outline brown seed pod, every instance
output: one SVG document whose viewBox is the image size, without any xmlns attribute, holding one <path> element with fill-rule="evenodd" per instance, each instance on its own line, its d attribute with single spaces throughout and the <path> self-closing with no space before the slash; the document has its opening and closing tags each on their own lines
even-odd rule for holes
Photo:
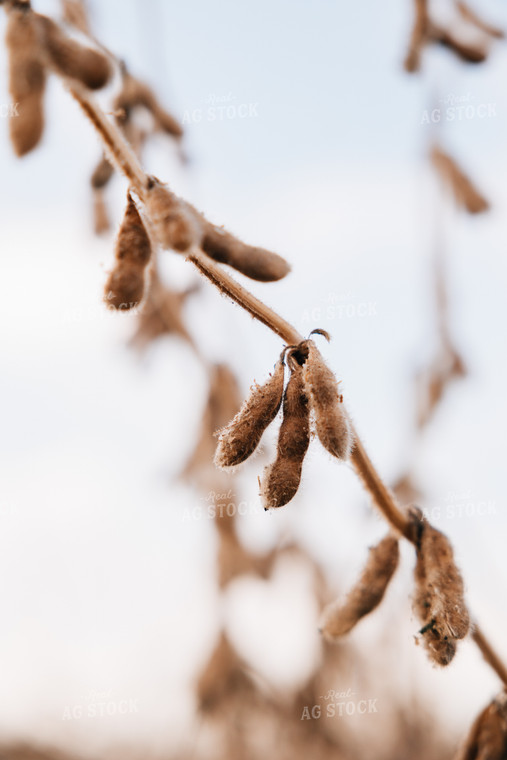
<svg viewBox="0 0 507 760">
<path fill-rule="evenodd" d="M 465 743 L 456 756 L 456 760 L 504 760 L 507 756 L 507 696 L 504 691 L 488 705 L 479 715 L 473 723 Z"/>
<path fill-rule="evenodd" d="M 114 167 L 104 154 L 93 172 L 90 180 L 92 188 L 97 189 L 105 187 L 114 173 Z"/>
<path fill-rule="evenodd" d="M 114 308 L 127 310 L 133 307 L 142 299 L 144 290 L 144 272 L 151 256 L 151 244 L 147 233 L 135 204 L 130 194 L 128 194 L 126 211 L 117 238 L 115 267 L 109 277 L 105 287 L 105 300 Z"/>
<path fill-rule="evenodd" d="M 90 89 L 101 89 L 109 80 L 112 73 L 111 65 L 104 54 L 92 48 L 83 46 L 74 40 L 66 36 L 57 24 L 51 18 L 38 14 L 33 14 L 36 16 L 42 42 L 47 53 L 50 64 L 62 75 L 78 80 Z"/>
<path fill-rule="evenodd" d="M 144 291 L 144 272 L 142 268 L 129 262 L 125 262 L 117 266 L 110 274 L 106 283 L 104 299 L 110 307 L 120 310 L 129 310 L 137 305 L 142 299 Z"/>
<path fill-rule="evenodd" d="M 488 210 L 490 205 L 487 200 L 474 185 L 467 175 L 463 172 L 454 159 L 437 146 L 433 146 L 431 153 L 431 160 L 438 173 L 443 181 L 448 184 L 452 191 L 458 205 L 464 208 L 471 214 L 480 213 Z"/>
<path fill-rule="evenodd" d="M 195 217 L 188 205 L 165 187 L 156 179 L 152 178 L 145 202 L 147 211 L 160 243 L 163 247 L 181 252 L 186 251 L 199 240 L 199 232 Z"/>
<path fill-rule="evenodd" d="M 231 467 L 239 464 L 246 460 L 256 449 L 265 430 L 274 419 L 280 407 L 282 401 L 284 381 L 284 363 L 281 356 L 276 365 L 273 375 L 262 385 L 254 384 L 249 396 L 236 416 L 219 434 L 219 441 L 215 455 L 215 464 L 222 469 Z"/>
<path fill-rule="evenodd" d="M 454 52 L 460 60 L 467 63 L 476 64 L 484 62 L 487 58 L 488 52 L 485 48 L 478 44 L 468 43 L 460 39 L 446 29 L 442 29 L 436 26 L 431 25 L 428 33 L 432 41 Z"/>
<path fill-rule="evenodd" d="M 152 114 L 158 127 L 174 137 L 179 138 L 183 135 L 183 130 L 181 126 L 174 117 L 161 107 L 153 91 L 144 83 L 135 78 L 127 71 L 125 65 L 122 68 L 122 87 L 115 99 L 114 104 L 114 109 L 123 112 L 123 119 L 129 119 L 131 109 L 138 107 L 144 107 Z"/>
<path fill-rule="evenodd" d="M 290 267 L 286 260 L 277 254 L 262 248 L 247 245 L 222 228 L 213 225 L 202 217 L 203 234 L 200 245 L 203 251 L 216 261 L 229 265 L 252 279 L 260 281 L 276 281 L 281 279 L 289 273 Z"/>
<path fill-rule="evenodd" d="M 382 600 L 387 587 L 398 565 L 399 559 L 399 547 L 397 538 L 392 535 L 388 535 L 377 545 L 370 549 L 368 560 L 358 581 L 349 593 L 344 602 L 339 602 L 328 605 L 324 610 L 320 628 L 326 639 L 333 642 L 350 631 L 359 621 L 363 617 L 375 609 Z"/>
<path fill-rule="evenodd" d="M 8 12 L 6 39 L 9 57 L 9 89 L 13 103 L 13 113 L 9 120 L 10 137 L 16 155 L 20 157 L 31 151 L 40 141 L 44 127 L 43 98 L 46 78 L 36 22 L 33 14 L 29 8 L 21 8 L 11 7 Z"/>
<path fill-rule="evenodd" d="M 464 587 L 461 575 L 455 564 L 452 548 L 446 536 L 428 523 L 421 520 L 420 511 L 415 510 L 411 512 L 416 539 L 417 560 L 415 570 L 415 592 L 413 600 L 413 610 L 423 625 L 420 632 L 429 654 L 434 661 L 441 665 L 446 665 L 452 658 L 456 650 L 455 642 L 467 635 L 470 623 L 469 615 L 464 598 Z"/>
<path fill-rule="evenodd" d="M 286 387 L 283 399 L 283 417 L 279 433 L 276 459 L 272 464 L 265 468 L 261 488 L 261 494 L 265 509 L 281 507 L 288 503 L 295 495 L 299 487 L 303 461 L 309 445 L 310 428 L 309 423 L 309 404 L 305 389 L 303 377 L 303 369 L 295 359 L 289 355 L 288 359 L 291 375 Z"/>
<path fill-rule="evenodd" d="M 338 385 L 334 375 L 325 363 L 313 340 L 303 341 L 302 345 L 308 354 L 304 366 L 304 379 L 306 391 L 314 414 L 317 434 L 322 444 L 331 454 L 340 459 L 347 459 L 353 444 L 350 420 L 342 404 L 342 398 L 338 390 Z"/>
</svg>

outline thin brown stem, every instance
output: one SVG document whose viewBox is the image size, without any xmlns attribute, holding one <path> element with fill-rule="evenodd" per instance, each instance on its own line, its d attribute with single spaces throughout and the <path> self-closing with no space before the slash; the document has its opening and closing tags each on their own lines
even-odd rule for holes
<svg viewBox="0 0 507 760">
<path fill-rule="evenodd" d="M 399 508 L 396 503 L 394 497 L 385 485 L 372 463 L 357 433 L 353 431 L 355 444 L 350 457 L 353 465 L 365 488 L 370 494 L 374 503 L 394 529 L 412 542 L 413 538 L 411 533 L 409 520 Z"/>
<path fill-rule="evenodd" d="M 210 281 L 225 295 L 229 297 L 236 303 L 279 336 L 288 344 L 292 345 L 300 343 L 304 338 L 288 322 L 248 291 L 210 258 L 197 249 L 193 249 L 187 257 L 198 269 Z"/>
<path fill-rule="evenodd" d="M 99 134 L 111 159 L 116 166 L 127 178 L 139 195 L 143 198 L 146 190 L 148 179 L 132 149 L 117 126 L 108 119 L 97 103 L 88 93 L 85 88 L 75 83 L 69 84 L 69 90 Z"/>
<path fill-rule="evenodd" d="M 507 688 L 507 669 L 506 667 L 485 636 L 477 623 L 475 623 L 472 628 L 472 637 L 482 654 L 484 659 L 497 674 Z"/>
</svg>

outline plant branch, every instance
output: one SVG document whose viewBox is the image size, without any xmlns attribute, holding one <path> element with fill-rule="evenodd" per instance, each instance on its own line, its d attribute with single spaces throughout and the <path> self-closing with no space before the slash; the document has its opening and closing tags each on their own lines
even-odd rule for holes
<svg viewBox="0 0 507 760">
<path fill-rule="evenodd" d="M 484 659 L 497 674 L 507 688 L 507 669 L 506 667 L 485 636 L 477 623 L 474 623 L 471 634 L 472 638 L 482 653 Z"/>
<path fill-rule="evenodd" d="M 224 270 L 198 249 L 192 248 L 187 257 L 208 280 L 223 293 L 289 344 L 299 343 L 303 338 L 294 327 L 238 283 Z M 149 186 L 149 177 L 143 170 L 137 158 L 115 124 L 109 121 L 96 102 L 82 87 L 67 82 L 70 91 L 100 135 L 113 162 L 134 187 L 143 201 L 146 197 Z M 393 496 L 383 482 L 371 461 L 357 433 L 354 430 L 355 442 L 351 455 L 352 465 L 375 504 L 390 525 L 408 540 L 413 542 L 408 519 L 399 508 Z M 507 685 L 507 669 L 489 643 L 479 627 L 475 625 L 471 636 L 482 653 L 485 660 L 496 673 L 505 685 Z"/>
</svg>

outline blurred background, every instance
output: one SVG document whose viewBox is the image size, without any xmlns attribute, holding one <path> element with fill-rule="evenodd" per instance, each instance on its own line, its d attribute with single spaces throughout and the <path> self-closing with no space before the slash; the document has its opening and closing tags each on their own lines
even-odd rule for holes
<svg viewBox="0 0 507 760">
<path fill-rule="evenodd" d="M 506 306 L 507 46 L 499 40 L 481 66 L 466 65 L 444 47 L 429 46 L 417 74 L 403 70 L 414 13 L 408 0 L 355 4 L 328 0 L 250 3 L 154 0 L 88 0 L 92 33 L 150 85 L 183 128 L 184 163 L 174 142 L 156 133 L 142 153 L 145 168 L 245 241 L 277 251 L 291 262 L 293 272 L 279 283 L 245 283 L 305 335 L 320 326 L 333 336 L 321 349 L 340 381 L 345 401 L 373 461 L 390 487 L 401 480 L 417 491 L 409 496 L 452 539 L 473 613 L 504 658 L 507 625 L 505 544 Z M 322 656 L 317 624 L 319 610 L 308 565 L 289 553 L 274 564 L 269 577 L 241 573 L 220 590 L 217 585 L 217 535 L 209 506 L 215 497 L 178 477 L 194 448 L 208 394 L 208 375 L 187 342 L 172 334 L 153 342 L 141 356 L 128 346 L 138 316 L 107 311 L 101 301 L 106 274 L 113 264 L 115 234 L 122 217 L 127 183 L 115 173 L 106 191 L 112 230 L 98 237 L 93 232 L 90 175 L 102 152 L 98 137 L 56 76 L 50 77 L 46 96 L 46 128 L 41 146 L 21 160 L 14 157 L 8 138 L 8 118 L 0 118 L 1 282 L 0 380 L 0 560 L 2 624 L 0 630 L 0 740 L 47 744 L 87 756 L 205 754 L 215 746 L 209 723 L 199 714 L 196 683 L 222 631 L 270 693 L 287 694 L 302 689 Z M 501 684 L 467 640 L 448 669 L 435 670 L 414 641 L 419 626 L 411 611 L 413 551 L 404 545 L 401 565 L 382 606 L 351 633 L 346 667 L 321 678 L 322 689 L 375 699 L 377 712 L 327 720 L 353 747 L 372 743 L 403 705 L 422 715 L 452 748 Z M 244 506 L 235 526 L 245 550 L 260 553 L 295 544 L 319 564 L 334 595 L 345 592 L 362 568 L 368 548 L 386 533 L 350 466 L 336 464 L 315 441 L 305 461 L 302 487 L 292 503 L 275 513 L 263 513 L 256 479 L 274 452 L 276 427 L 267 433 L 261 453 L 242 468 L 234 487 Z M 252 382 L 266 379 L 282 348 L 281 341 L 203 282 L 184 305 L 185 323 L 207 361 L 226 363 L 238 378 L 243 398 Z M 449 383 L 427 424 L 417 427 L 421 379 L 439 349 L 439 316 L 434 274 L 436 261 L 444 262 L 449 332 L 468 372 Z M 491 204 L 488 213 L 466 215 L 445 192 L 427 155 L 435 139 L 458 162 Z M 172 288 L 188 288 L 200 279 L 183 258 L 165 250 L 159 257 L 161 273 Z M 480 14 L 507 30 L 507 9 L 497 0 L 481 0 Z M 7 55 L 0 50 L 0 104 L 9 104 Z M 33 0 L 35 10 L 60 18 L 59 2 Z M 96 96 L 108 111 L 117 81 Z M 454 6 L 441 3 L 437 10 L 447 24 Z"/>
</svg>

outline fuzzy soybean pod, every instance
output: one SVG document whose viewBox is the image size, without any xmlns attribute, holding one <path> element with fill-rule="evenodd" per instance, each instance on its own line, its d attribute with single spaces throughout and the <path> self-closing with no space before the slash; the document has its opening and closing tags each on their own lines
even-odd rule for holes
<svg viewBox="0 0 507 760">
<path fill-rule="evenodd" d="M 273 373 L 263 385 L 254 384 L 248 397 L 238 413 L 226 428 L 219 432 L 219 440 L 215 456 L 215 463 L 219 468 L 224 469 L 240 464 L 248 458 L 256 449 L 265 430 L 277 415 L 282 401 L 284 381 L 284 364 L 282 356 L 277 363 Z"/>
<path fill-rule="evenodd" d="M 389 534 L 376 545 L 370 549 L 368 560 L 358 581 L 349 593 L 344 602 L 333 603 L 324 609 L 320 628 L 326 639 L 330 641 L 335 641 L 347 633 L 366 615 L 373 611 L 380 603 L 383 598 L 388 585 L 396 570 L 399 560 L 399 545 L 396 537 Z"/>
<path fill-rule="evenodd" d="M 414 611 L 419 619 L 424 625 L 420 632 L 425 647 L 431 660 L 439 665 L 444 666 L 450 663 L 456 651 L 457 641 L 465 637 L 469 629 L 470 620 L 464 597 L 464 584 L 460 573 L 456 566 L 451 545 L 447 537 L 428 523 L 420 520 L 416 525 L 418 534 L 416 543 L 417 559 L 414 575 L 415 579 L 415 592 L 413 600 Z M 419 516 L 413 515 L 416 521 Z"/>
<path fill-rule="evenodd" d="M 479 714 L 471 728 L 465 743 L 458 753 L 455 760 L 505 760 L 507 756 L 507 696 L 504 692 L 495 699 Z"/>
<path fill-rule="evenodd" d="M 200 245 L 203 251 L 215 261 L 226 264 L 252 279 L 265 282 L 280 280 L 289 273 L 290 267 L 286 260 L 277 254 L 263 248 L 251 246 L 244 243 L 223 228 L 214 225 L 202 218 L 203 234 Z"/>
<path fill-rule="evenodd" d="M 51 19 L 40 14 L 35 14 L 40 31 L 40 36 L 50 63 L 59 73 L 79 81 L 88 88 L 93 90 L 102 88 L 110 79 L 112 72 L 111 66 L 106 56 L 97 50 L 82 45 L 65 35 L 58 25 Z"/>
<path fill-rule="evenodd" d="M 310 428 L 309 423 L 309 404 L 304 385 L 302 367 L 293 359 L 289 357 L 288 361 L 291 373 L 285 392 L 283 400 L 283 418 L 280 428 L 277 446 L 277 455 L 275 461 L 265 469 L 261 486 L 261 495 L 265 509 L 281 507 L 288 503 L 295 495 L 299 487 L 303 462 L 309 443 Z"/>
<path fill-rule="evenodd" d="M 142 299 L 144 291 L 144 273 L 151 256 L 151 245 L 148 235 L 132 198 L 129 193 L 127 207 L 117 238 L 115 267 L 110 274 L 106 284 L 104 300 L 114 308 L 127 310 L 133 307 Z"/>
<path fill-rule="evenodd" d="M 187 251 L 192 245 L 198 242 L 199 234 L 198 225 L 195 218 L 195 214 L 188 205 L 160 183 L 154 176 L 150 181 L 145 200 L 146 208 L 160 244 L 165 248 L 183 252 Z"/>
<path fill-rule="evenodd" d="M 9 88 L 13 103 L 14 112 L 9 120 L 10 137 L 16 155 L 20 157 L 31 151 L 40 141 L 44 127 L 43 99 L 46 78 L 39 41 L 38 31 L 34 15 L 29 8 L 21 8 L 11 7 L 8 12 L 6 37 L 9 59 Z"/>
<path fill-rule="evenodd" d="M 301 343 L 301 349 L 307 351 L 307 358 L 304 364 L 304 378 L 305 386 L 315 418 L 315 423 L 317 434 L 321 443 L 331 454 L 340 459 L 348 459 L 352 446 L 352 438 L 351 425 L 347 414 L 344 409 L 335 376 L 325 363 L 313 340 L 308 340 Z"/>
</svg>

